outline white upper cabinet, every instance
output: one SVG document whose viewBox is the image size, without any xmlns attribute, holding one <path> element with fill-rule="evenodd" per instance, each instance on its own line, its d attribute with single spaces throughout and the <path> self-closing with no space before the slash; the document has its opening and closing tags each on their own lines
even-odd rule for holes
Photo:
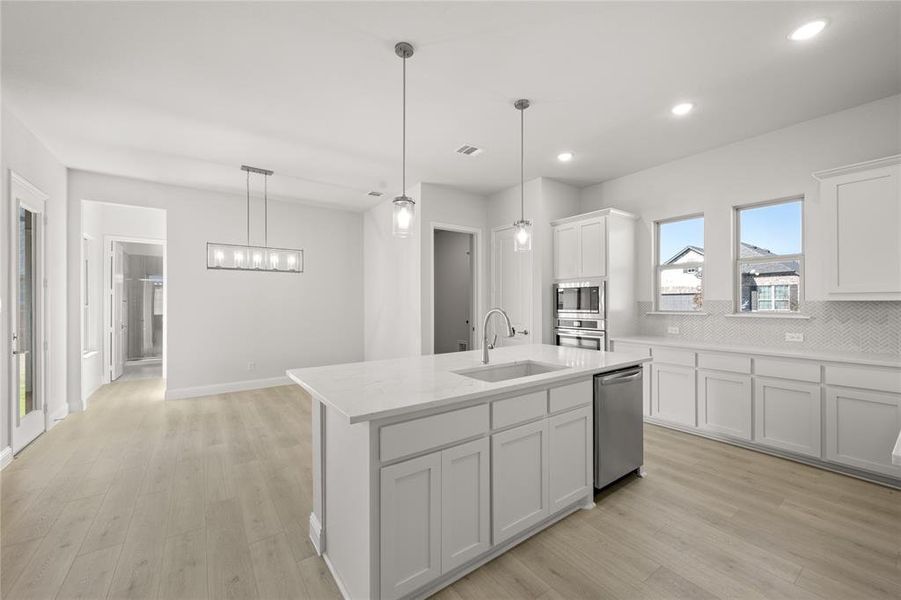
<svg viewBox="0 0 901 600">
<path fill-rule="evenodd" d="M 562 279 L 604 277 L 607 273 L 607 217 L 602 216 L 554 226 L 554 279 Z"/>
<path fill-rule="evenodd" d="M 898 231 L 901 224 L 901 189 L 898 184 L 901 177 L 901 155 L 816 173 L 814 175 L 820 182 L 820 197 L 826 216 L 827 236 L 828 292 L 833 299 L 861 300 L 880 300 L 901 299 L 901 236 Z"/>
</svg>

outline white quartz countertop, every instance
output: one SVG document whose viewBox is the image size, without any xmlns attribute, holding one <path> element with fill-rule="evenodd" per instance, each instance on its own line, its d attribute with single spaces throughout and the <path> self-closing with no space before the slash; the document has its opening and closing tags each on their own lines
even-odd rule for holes
<svg viewBox="0 0 901 600">
<path fill-rule="evenodd" d="M 594 350 L 533 344 L 506 347 L 490 350 L 490 362 L 493 366 L 527 360 L 566 367 L 559 370 L 498 382 L 481 381 L 453 372 L 481 366 L 481 350 L 295 369 L 287 371 L 287 375 L 319 401 L 336 409 L 353 423 L 383 418 L 495 395 L 615 370 L 643 363 L 651 359 L 635 353 L 623 352 L 602 352 Z"/>
<path fill-rule="evenodd" d="M 706 350 L 724 352 L 731 352 L 756 355 L 795 358 L 826 362 L 833 362 L 901 368 L 901 356 L 894 354 L 885 354 L 831 351 L 816 351 L 807 349 L 773 348 L 713 343 L 664 337 L 646 336 L 618 336 L 610 338 L 614 343 L 618 341 L 635 344 L 664 346 L 698 350 Z"/>
</svg>

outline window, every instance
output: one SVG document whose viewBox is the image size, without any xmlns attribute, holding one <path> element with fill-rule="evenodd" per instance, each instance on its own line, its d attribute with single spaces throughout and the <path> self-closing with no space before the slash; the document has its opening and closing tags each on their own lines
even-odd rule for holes
<svg viewBox="0 0 901 600">
<path fill-rule="evenodd" d="M 703 298 L 704 230 L 704 216 L 692 216 L 678 219 L 657 222 L 655 225 L 657 254 L 656 258 L 655 305 L 656 311 L 673 312 L 688 312 L 701 310 Z"/>
<path fill-rule="evenodd" d="M 789 313 L 799 311 L 803 265 L 802 230 L 802 198 L 786 200 L 736 209 L 736 275 L 737 313 Z"/>
</svg>

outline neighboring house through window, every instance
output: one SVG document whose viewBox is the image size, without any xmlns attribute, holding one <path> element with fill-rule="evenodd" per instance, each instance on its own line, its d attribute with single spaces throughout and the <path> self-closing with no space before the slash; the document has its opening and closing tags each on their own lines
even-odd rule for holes
<svg viewBox="0 0 901 600">
<path fill-rule="evenodd" d="M 759 205 L 736 208 L 736 238 L 738 245 L 736 252 L 737 312 L 746 313 L 784 313 L 797 312 L 800 306 L 803 263 L 802 232 L 802 200 L 797 198 Z"/>
<path fill-rule="evenodd" d="M 655 310 L 665 312 L 689 312 L 701 310 L 703 302 L 704 220 L 701 215 L 657 222 L 655 226 L 656 238 Z"/>
</svg>

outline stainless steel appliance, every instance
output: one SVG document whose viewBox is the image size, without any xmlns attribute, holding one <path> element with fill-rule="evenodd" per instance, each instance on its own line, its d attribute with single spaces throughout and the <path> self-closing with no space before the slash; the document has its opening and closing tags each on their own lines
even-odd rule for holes
<svg viewBox="0 0 901 600">
<path fill-rule="evenodd" d="M 634 471 L 644 476 L 643 463 L 642 366 L 638 366 L 594 376 L 594 488 L 601 488 Z"/>
<path fill-rule="evenodd" d="M 578 347 L 599 350 L 606 350 L 606 289 L 604 280 L 581 280 L 577 281 L 558 282 L 554 287 L 555 309 L 555 329 L 556 345 Z"/>
</svg>

